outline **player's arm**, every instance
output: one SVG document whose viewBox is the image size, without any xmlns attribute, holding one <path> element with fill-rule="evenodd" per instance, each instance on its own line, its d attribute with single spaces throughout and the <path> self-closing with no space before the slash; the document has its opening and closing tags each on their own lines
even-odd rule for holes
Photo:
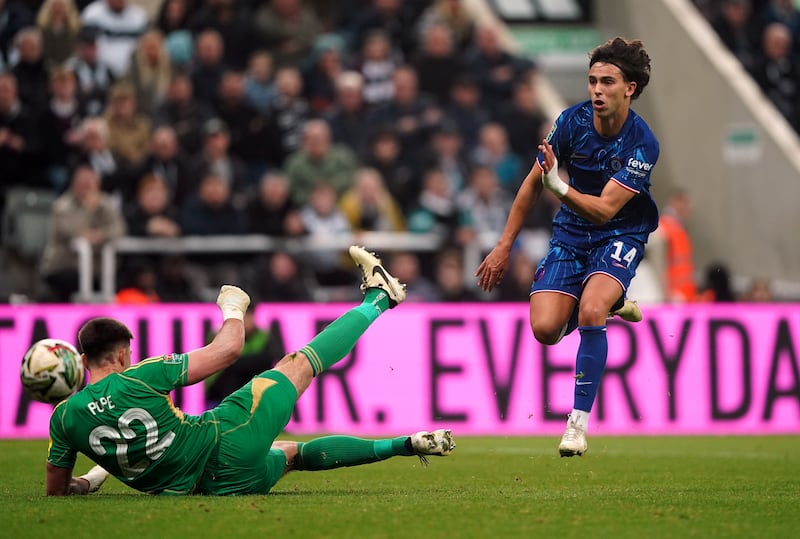
<svg viewBox="0 0 800 539">
<path fill-rule="evenodd" d="M 503 230 L 494 249 L 487 255 L 478 268 L 475 274 L 478 278 L 478 284 L 484 291 L 491 291 L 495 285 L 500 283 L 508 267 L 511 248 L 524 223 L 526 216 L 538 201 L 543 190 L 542 177 L 542 169 L 535 164 L 524 180 L 516 195 Z"/>
<path fill-rule="evenodd" d="M 565 205 L 595 225 L 603 225 L 616 215 L 622 208 L 636 193 L 624 187 L 620 184 L 613 180 L 608 182 L 599 196 L 588 195 L 571 188 L 561 200 Z"/>
<path fill-rule="evenodd" d="M 584 194 L 571 187 L 558 176 L 558 164 L 551 146 L 545 139 L 539 148 L 544 158 L 544 163 L 537 162 L 536 167 L 540 172 L 543 185 L 568 207 L 595 225 L 603 225 L 616 215 L 629 200 L 637 193 L 612 180 L 607 182 L 599 196 Z"/>
<path fill-rule="evenodd" d="M 46 465 L 46 496 L 85 495 L 97 491 L 109 475 L 102 467 L 98 466 L 93 467 L 87 474 L 76 478 L 72 476 L 72 468 L 67 468 L 55 466 L 48 462 Z"/>
<path fill-rule="evenodd" d="M 242 290 L 237 287 L 229 285 L 223 285 L 216 302 L 223 314 L 223 325 L 212 341 L 207 346 L 188 352 L 187 386 L 202 380 L 213 374 L 222 370 L 236 361 L 244 344 L 245 333 L 243 319 L 250 302 L 249 296 Z"/>
</svg>

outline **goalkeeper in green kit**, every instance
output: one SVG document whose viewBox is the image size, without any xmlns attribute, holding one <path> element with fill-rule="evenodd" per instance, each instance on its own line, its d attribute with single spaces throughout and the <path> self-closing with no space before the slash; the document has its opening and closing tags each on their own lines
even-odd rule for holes
<svg viewBox="0 0 800 539">
<path fill-rule="evenodd" d="M 47 495 L 86 494 L 97 490 L 110 473 L 131 488 L 152 494 L 174 495 L 195 494 L 224 495 L 266 494 L 286 472 L 294 470 L 320 470 L 370 463 L 396 456 L 448 455 L 454 447 L 450 430 L 443 429 L 390 439 L 370 440 L 345 436 L 329 436 L 305 442 L 275 441 L 290 419 L 296 401 L 315 376 L 347 355 L 367 328 L 383 312 L 405 300 L 405 287 L 385 270 L 378 258 L 361 247 L 351 246 L 349 253 L 362 273 L 365 300 L 334 321 L 300 350 L 286 355 L 273 369 L 259 374 L 212 409 L 197 416 L 186 415 L 174 406 L 168 394 L 176 387 L 194 384 L 235 362 L 244 342 L 243 316 L 250 302 L 248 295 L 236 286 L 223 285 L 217 300 L 225 321 L 212 343 L 184 354 L 169 354 L 144 360 L 130 367 L 132 334 L 125 325 L 111 318 L 93 318 L 80 329 L 78 337 L 92 383 L 55 407 L 51 418 L 46 481 Z M 71 476 L 79 451 L 98 464 L 82 477 Z"/>
</svg>

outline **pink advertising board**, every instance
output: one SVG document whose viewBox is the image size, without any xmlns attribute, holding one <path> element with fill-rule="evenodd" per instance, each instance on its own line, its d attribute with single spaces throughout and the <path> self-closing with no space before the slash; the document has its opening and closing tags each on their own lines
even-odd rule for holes
<svg viewBox="0 0 800 539">
<path fill-rule="evenodd" d="M 449 426 L 460 434 L 534 435 L 560 433 L 572 404 L 574 357 L 578 342 L 577 331 L 552 348 L 538 344 L 529 333 L 526 304 L 406 304 L 381 316 L 358 343 L 353 353 L 315 380 L 299 401 L 288 431 L 299 434 L 344 433 L 368 436 L 393 435 Z M 595 434 L 800 434 L 800 305 L 741 305 L 647 308 L 642 323 L 609 322 L 609 354 L 607 371 L 593 412 L 592 429 Z M 203 346 L 205 335 L 222 321 L 214 305 L 166 305 L 154 307 L 82 306 L 35 306 L 0 306 L 0 437 L 46 437 L 51 406 L 29 401 L 23 394 L 18 378 L 20 359 L 31 342 L 49 336 L 73 341 L 81 324 L 93 316 L 114 316 L 127 324 L 137 336 L 132 344 L 134 360 Z M 261 305 L 256 314 L 258 324 L 278 330 L 288 351 L 301 348 L 322 327 L 344 311 L 349 305 Z M 173 398 L 186 413 L 198 413 L 206 406 L 201 384 L 177 390 Z"/>
</svg>

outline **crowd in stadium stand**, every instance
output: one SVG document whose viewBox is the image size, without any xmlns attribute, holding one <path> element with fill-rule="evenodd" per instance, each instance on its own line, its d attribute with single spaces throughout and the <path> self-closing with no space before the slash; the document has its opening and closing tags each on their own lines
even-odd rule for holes
<svg viewBox="0 0 800 539">
<path fill-rule="evenodd" d="M 513 266 L 514 270 L 496 295 L 476 294 L 473 284 L 464 281 L 464 247 L 480 237 L 500 231 L 517 188 L 534 160 L 537 142 L 548 129 L 535 89 L 536 64 L 503 48 L 497 28 L 473 19 L 461 0 L 0 0 L 0 204 L 4 239 L 0 299 L 16 296 L 32 301 L 71 301 L 78 289 L 78 262 L 69 240 L 82 236 L 95 248 L 119 236 L 166 237 L 231 234 L 262 234 L 277 238 L 369 231 L 439 234 L 442 247 L 435 252 L 386 252 L 390 268 L 409 282 L 410 297 L 429 301 L 525 300 L 537 249 L 528 247 L 547 237 L 557 200 L 546 197 L 530 215 Z M 204 301 L 223 280 L 242 284 L 257 301 L 303 301 L 320 298 L 315 289 L 349 289 L 357 273 L 335 252 L 294 255 L 279 250 L 261 255 L 221 253 L 198 256 L 125 256 L 117 279 L 119 302 Z M 696 1 L 790 121 L 798 126 L 797 65 L 767 56 L 774 47 L 758 45 L 761 33 L 785 40 L 784 26 L 793 38 L 796 59 L 800 16 L 783 1 Z M 48 202 L 50 234 L 39 251 L 36 240 L 15 238 L 36 229 L 11 219 L 33 196 Z M 749 11 L 744 25 L 726 15 L 743 4 Z"/>
<path fill-rule="evenodd" d="M 800 132 L 800 8 L 795 0 L 695 0 L 695 4 L 707 18 L 721 40 L 739 60 L 765 94 L 796 131 Z"/>
<path fill-rule="evenodd" d="M 459 0 L 353 0 L 330 2 L 303 0 L 0 0 L 0 174 L 4 199 L 14 189 L 47 189 L 57 195 L 52 218 L 56 229 L 33 264 L 43 278 L 32 298 L 39 301 L 70 301 L 78 287 L 77 259 L 68 239 L 84 235 L 93 246 L 122 235 L 164 237 L 253 233 L 285 238 L 366 230 L 442 234 L 442 249 L 435 254 L 397 253 L 398 264 L 411 265 L 431 284 L 420 297 L 447 300 L 474 299 L 469 285 L 448 282 L 447 269 L 463 263 L 462 247 L 482 233 L 502 226 L 513 195 L 534 159 L 535 143 L 547 128 L 532 82 L 537 70 L 533 62 L 503 49 L 496 28 L 476 23 Z M 282 254 L 128 257 L 119 276 L 120 301 L 192 301 L 226 279 L 256 290 L 255 300 L 306 300 L 309 287 L 350 284 L 356 275 L 337 253 L 319 252 L 311 258 Z M 548 229 L 554 202 L 530 219 L 530 227 Z"/>
</svg>

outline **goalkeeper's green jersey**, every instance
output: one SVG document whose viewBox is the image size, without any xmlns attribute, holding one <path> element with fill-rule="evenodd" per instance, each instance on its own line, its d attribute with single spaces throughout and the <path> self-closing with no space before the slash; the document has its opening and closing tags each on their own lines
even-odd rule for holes
<svg viewBox="0 0 800 539">
<path fill-rule="evenodd" d="M 135 489 L 152 494 L 189 494 L 201 475 L 208 459 L 218 440 L 218 423 L 212 410 L 197 416 L 186 415 L 174 406 L 169 394 L 174 388 L 187 384 L 188 354 L 171 354 L 141 361 L 121 373 L 112 374 L 86 387 L 57 406 L 51 417 L 48 462 L 57 467 L 74 468 L 78 452 L 83 453 L 121 481 Z"/>
</svg>

